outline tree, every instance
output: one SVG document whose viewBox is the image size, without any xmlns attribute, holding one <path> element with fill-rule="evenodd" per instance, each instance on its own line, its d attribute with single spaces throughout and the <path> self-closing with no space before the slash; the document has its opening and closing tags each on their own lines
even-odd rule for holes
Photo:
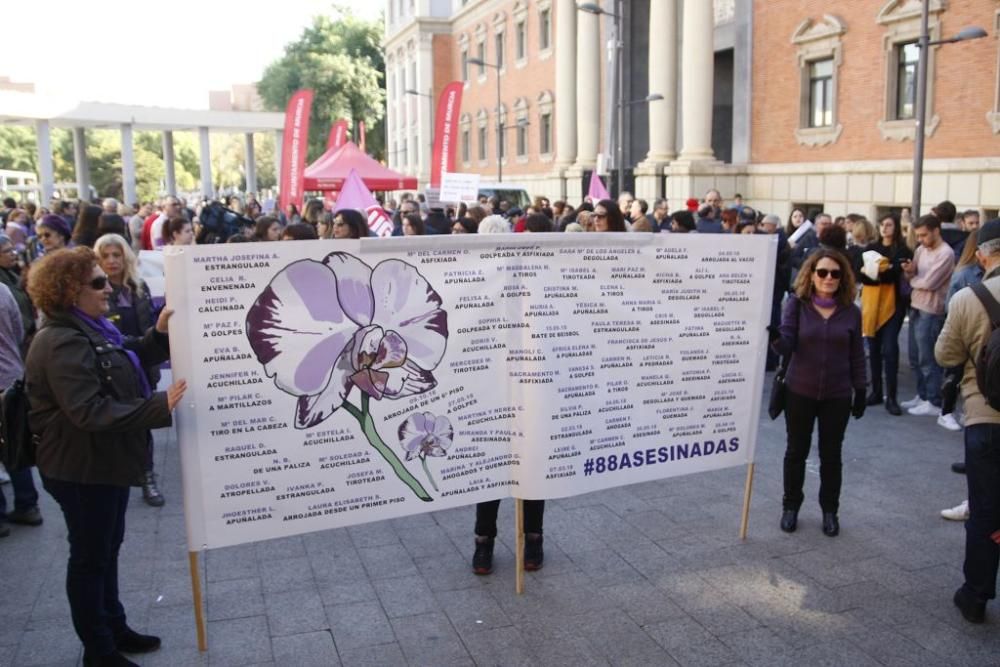
<svg viewBox="0 0 1000 667">
<path fill-rule="evenodd" d="M 324 152 L 330 127 L 335 120 L 343 118 L 354 128 L 359 120 L 367 124 L 367 150 L 377 158 L 384 159 L 385 152 L 383 122 L 385 107 L 385 67 L 380 45 L 382 31 L 381 22 L 361 20 L 349 14 L 344 8 L 334 7 L 334 17 L 317 16 L 297 41 L 286 45 L 284 56 L 267 67 L 257 89 L 270 110 L 284 111 L 290 97 L 297 90 L 307 88 L 315 92 L 310 127 L 308 156 L 314 160 Z"/>
</svg>

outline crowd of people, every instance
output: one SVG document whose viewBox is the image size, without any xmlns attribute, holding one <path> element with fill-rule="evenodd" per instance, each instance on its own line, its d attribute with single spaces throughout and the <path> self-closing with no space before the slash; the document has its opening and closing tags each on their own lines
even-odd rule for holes
<svg viewBox="0 0 1000 667">
<path fill-rule="evenodd" d="M 422 197 L 407 195 L 384 202 L 394 235 L 615 232 L 775 235 L 778 248 L 774 282 L 761 297 L 772 297 L 767 368 L 782 372 L 788 396 L 784 406 L 787 437 L 781 530 L 797 530 L 813 429 L 818 430 L 822 532 L 838 536 L 843 442 L 849 417 L 861 418 L 869 406 L 883 405 L 891 416 L 934 417 L 945 430 L 965 430 L 966 460 L 952 467 L 968 476 L 969 500 L 942 513 L 947 519 L 967 519 L 966 581 L 954 598 L 967 621 L 982 622 L 986 602 L 995 596 L 1000 527 L 1000 412 L 983 397 L 974 364 L 991 331 L 990 318 L 966 288 L 981 283 L 1000 297 L 1000 219 L 981 225 L 978 211 L 959 212 L 946 200 L 918 219 L 889 211 L 873 222 L 858 213 L 835 218 L 821 211 L 794 209 L 786 220 L 754 210 L 737 195 L 729 207 L 715 189 L 671 212 L 666 199 L 649 203 L 630 194 L 574 205 L 540 197 L 524 209 L 494 196 L 449 208 L 428 208 Z M 157 308 L 137 269 L 137 254 L 171 245 L 357 238 L 369 236 L 368 211 L 330 210 L 321 198 L 283 211 L 267 210 L 252 196 L 193 204 L 174 196 L 126 206 L 110 198 L 99 203 L 55 201 L 48 209 L 7 199 L 0 210 L 0 390 L 25 377 L 32 404 L 31 423 L 39 435 L 37 462 L 43 485 L 63 510 L 71 546 L 67 588 L 74 625 L 85 647 L 86 665 L 132 665 L 121 653 L 154 650 L 160 640 L 129 630 L 117 592 L 117 563 L 129 486 L 141 486 L 144 502 L 157 507 L 165 502 L 154 473 L 152 429 L 170 424 L 170 411 L 185 390 L 181 381 L 158 393 L 159 365 L 167 356 L 166 324 L 171 311 Z M 8 523 L 33 526 L 43 523 L 31 469 L 7 471 L 13 492 L 13 511 L 0 491 L 0 538 L 10 534 Z M 499 500 L 476 507 L 474 572 L 491 573 Z M 526 502 L 525 567 L 541 569 L 544 501 Z M 899 401 L 899 336 L 908 322 L 908 361 L 916 379 L 916 396 Z M 964 421 L 956 411 L 959 394 L 964 398 Z"/>
</svg>

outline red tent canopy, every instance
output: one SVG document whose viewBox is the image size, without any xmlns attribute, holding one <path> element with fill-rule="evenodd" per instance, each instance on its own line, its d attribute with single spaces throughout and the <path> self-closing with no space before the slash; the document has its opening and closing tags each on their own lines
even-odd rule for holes
<svg viewBox="0 0 1000 667">
<path fill-rule="evenodd" d="M 352 142 L 348 142 L 338 148 L 332 148 L 304 170 L 304 190 L 321 191 L 340 190 L 352 168 L 357 171 L 365 185 L 371 190 L 397 190 L 417 188 L 417 178 L 405 176 L 386 167 L 362 151 Z"/>
</svg>

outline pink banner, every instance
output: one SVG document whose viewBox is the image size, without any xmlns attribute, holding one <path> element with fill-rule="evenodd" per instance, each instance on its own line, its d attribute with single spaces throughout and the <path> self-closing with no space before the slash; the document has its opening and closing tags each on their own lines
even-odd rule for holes
<svg viewBox="0 0 1000 667">
<path fill-rule="evenodd" d="M 313 97 L 313 90 L 303 89 L 293 94 L 286 108 L 282 150 L 282 161 L 280 173 L 280 187 L 279 204 L 281 212 L 287 212 L 289 204 L 293 203 L 302 211 L 304 193 L 303 185 L 310 114 Z"/>
<path fill-rule="evenodd" d="M 588 197 L 592 200 L 593 204 L 602 199 L 610 199 L 610 195 L 607 190 L 602 180 L 595 169 L 592 173 L 589 184 L 588 193 Z"/>
<path fill-rule="evenodd" d="M 463 85 L 462 81 L 453 81 L 444 88 L 439 98 L 436 113 L 430 182 L 431 187 L 440 187 L 442 173 L 455 171 L 455 137 L 457 122 L 460 113 Z"/>
<path fill-rule="evenodd" d="M 336 204 L 333 209 L 334 213 L 342 209 L 354 209 L 365 213 L 369 228 L 376 236 L 385 237 L 391 236 L 393 229 L 392 221 L 371 193 L 356 170 L 352 168 L 345 180 L 337 198 Z"/>
<path fill-rule="evenodd" d="M 347 141 L 347 131 L 348 125 L 346 120 L 342 119 L 338 119 L 332 126 L 328 137 L 327 150 L 339 148 Z"/>
</svg>

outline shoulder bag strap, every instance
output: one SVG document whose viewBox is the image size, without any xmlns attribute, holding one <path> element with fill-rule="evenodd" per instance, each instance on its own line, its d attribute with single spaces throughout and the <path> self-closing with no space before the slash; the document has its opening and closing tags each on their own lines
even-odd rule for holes
<svg viewBox="0 0 1000 667">
<path fill-rule="evenodd" d="M 996 328 L 1000 327 L 1000 304 L 992 294 L 986 285 L 981 282 L 971 286 L 972 291 L 976 294 L 985 309 L 993 327 Z"/>
</svg>

